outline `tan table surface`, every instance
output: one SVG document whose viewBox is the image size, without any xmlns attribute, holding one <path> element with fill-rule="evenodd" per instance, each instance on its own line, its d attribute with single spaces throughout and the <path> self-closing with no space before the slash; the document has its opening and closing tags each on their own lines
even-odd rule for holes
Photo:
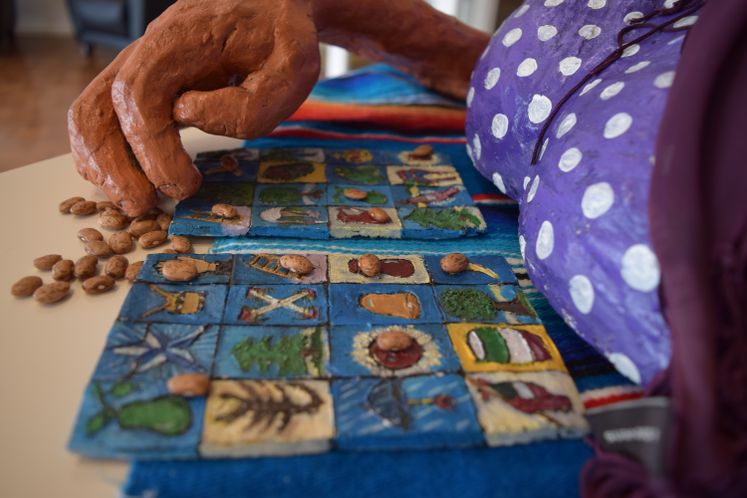
<svg viewBox="0 0 747 498">
<path fill-rule="evenodd" d="M 75 234 L 78 229 L 88 226 L 97 227 L 96 216 L 79 218 L 57 213 L 57 205 L 61 200 L 76 195 L 103 201 L 103 195 L 78 176 L 68 154 L 0 174 L 0 331 L 0 497 L 13 498 L 51 496 L 83 498 L 117 496 L 128 467 L 126 463 L 88 460 L 67 452 L 66 446 L 82 394 L 104 344 L 106 336 L 129 289 L 127 281 L 119 282 L 114 292 L 98 296 L 87 296 L 76 282 L 72 294 L 66 301 L 47 308 L 30 299 L 18 299 L 10 296 L 9 287 L 20 277 L 39 274 L 45 282 L 51 281 L 50 273 L 36 271 L 31 260 L 43 254 L 55 253 L 74 260 L 85 253 Z M 241 141 L 207 135 L 194 129 L 181 132 L 186 148 L 192 155 L 197 151 L 240 146 Z M 130 261 L 142 260 L 145 252 L 139 249 L 126 255 Z"/>
</svg>

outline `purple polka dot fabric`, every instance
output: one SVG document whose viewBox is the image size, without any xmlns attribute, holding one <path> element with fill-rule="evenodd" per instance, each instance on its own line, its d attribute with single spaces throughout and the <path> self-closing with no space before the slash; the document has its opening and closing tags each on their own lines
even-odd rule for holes
<svg viewBox="0 0 747 498">
<path fill-rule="evenodd" d="M 698 19 L 691 15 L 676 22 L 677 31 L 658 33 L 625 50 L 622 57 L 576 92 L 561 108 L 545 135 L 540 162 L 531 166 L 531 157 L 542 127 L 556 103 L 593 68 L 615 50 L 617 33 L 635 18 L 668 5 L 670 1 L 630 0 L 528 0 L 503 23 L 475 68 L 469 93 L 467 127 L 468 151 L 479 171 L 501 190 L 519 201 L 521 208 L 519 242 L 532 279 L 572 328 L 607 356 L 620 371 L 636 382 L 647 383 L 670 362 L 670 338 L 658 304 L 659 266 L 650 241 L 647 206 L 657 130 L 674 75 L 686 29 Z M 638 30 L 626 36 L 629 41 L 646 31 Z"/>
</svg>

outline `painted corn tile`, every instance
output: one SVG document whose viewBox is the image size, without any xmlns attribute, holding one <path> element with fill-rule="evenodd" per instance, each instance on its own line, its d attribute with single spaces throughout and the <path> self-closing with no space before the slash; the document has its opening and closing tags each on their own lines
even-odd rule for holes
<svg viewBox="0 0 747 498">
<path fill-rule="evenodd" d="M 456 375 L 428 375 L 407 378 L 351 379 L 335 381 L 332 386 L 337 427 L 336 445 L 343 449 L 367 450 L 378 449 L 403 449 L 476 446 L 483 443 L 483 436 L 476 419 L 475 411 L 463 378 Z"/>
<path fill-rule="evenodd" d="M 219 325 L 192 325 L 164 323 L 137 323 L 117 321 L 111 329 L 106 345 L 93 375 L 94 380 L 119 381 L 119 391 L 130 389 L 132 383 L 165 382 L 172 376 L 191 372 L 210 373 L 218 337 Z"/>
<path fill-rule="evenodd" d="M 490 285 L 457 286 L 445 285 L 435 285 L 435 291 L 438 304 L 444 315 L 446 322 L 474 322 L 515 324 L 528 323 L 539 323 L 538 318 L 528 301 L 517 286 L 511 285 L 490 284 Z"/>
<path fill-rule="evenodd" d="M 399 377 L 438 372 L 457 372 L 461 367 L 454 353 L 446 331 L 442 324 L 404 325 L 377 326 L 334 326 L 330 331 L 331 352 L 330 371 L 333 375 L 343 377 L 367 376 L 390 377 Z M 397 347 L 392 347 L 393 342 Z"/>
<path fill-rule="evenodd" d="M 276 148 L 260 149 L 259 154 L 261 161 L 266 162 L 275 162 L 282 163 L 298 161 L 304 161 L 321 163 L 325 161 L 325 152 L 322 148 L 309 147 L 307 148 Z"/>
<path fill-rule="evenodd" d="M 338 165 L 330 164 L 327 168 L 327 174 L 330 184 L 348 184 L 361 186 L 388 185 L 385 167 L 373 164 L 347 165 Z"/>
<path fill-rule="evenodd" d="M 387 177 L 391 185 L 399 185 L 425 187 L 446 187 L 454 185 L 462 185 L 461 177 L 454 167 L 445 165 L 443 166 L 387 166 Z"/>
<path fill-rule="evenodd" d="M 326 185 L 313 183 L 306 183 L 304 184 L 270 184 L 258 185 L 255 193 L 254 204 L 255 207 L 264 206 L 273 207 L 296 206 L 317 206 L 325 204 L 327 193 L 327 189 Z"/>
<path fill-rule="evenodd" d="M 398 214 L 403 226 L 403 238 L 430 239 L 454 238 L 465 236 L 474 236 L 486 230 L 486 223 L 480 211 L 473 206 L 458 206 L 442 208 L 411 206 L 398 208 Z"/>
<path fill-rule="evenodd" d="M 398 324 L 440 323 L 442 318 L 435 301 L 432 288 L 427 285 L 394 285 L 372 284 L 365 285 L 355 284 L 338 284 L 330 286 L 330 321 L 332 325 Z"/>
<path fill-rule="evenodd" d="M 547 334 L 543 325 L 488 324 L 484 323 L 448 323 L 446 327 L 457 355 L 465 372 L 522 371 L 535 371 L 550 370 L 565 371 L 565 365 L 555 345 Z"/>
<path fill-rule="evenodd" d="M 327 320 L 327 292 L 325 286 L 316 284 L 306 285 L 260 285 L 235 285 L 231 287 L 228 297 L 223 322 L 229 324 L 258 325 L 290 325 L 307 326 L 324 324 Z"/>
<path fill-rule="evenodd" d="M 69 445 L 71 451 L 92 457 L 134 457 L 146 459 L 196 458 L 200 438 L 205 401 L 201 398 L 185 398 L 168 394 L 164 383 L 151 383 L 132 381 L 125 385 L 121 382 L 106 382 L 92 381 L 86 389 Z"/>
<path fill-rule="evenodd" d="M 329 235 L 327 207 L 297 206 L 283 206 L 281 207 L 255 207 L 253 211 L 252 226 L 251 231 L 252 235 L 261 236 L 294 237 L 312 239 L 328 239 Z"/>
<path fill-rule="evenodd" d="M 279 161 L 264 161 L 260 162 L 259 169 L 257 176 L 257 181 L 262 184 L 311 183 L 326 183 L 325 163 L 302 160 Z"/>
<path fill-rule="evenodd" d="M 454 185 L 446 187 L 426 187 L 414 186 L 396 185 L 391 187 L 394 200 L 396 207 L 403 207 L 413 206 L 422 207 L 446 207 L 467 205 L 471 205 L 472 201 L 471 197 L 463 185 Z"/>
<path fill-rule="evenodd" d="M 176 207 L 173 220 L 169 228 L 169 234 L 176 235 L 207 236 L 213 237 L 238 236 L 246 235 L 251 225 L 251 208 L 246 206 L 234 206 L 239 216 L 233 219 L 225 219 L 212 214 L 211 209 L 214 203 L 204 200 L 188 199 L 180 202 Z"/>
<path fill-rule="evenodd" d="M 366 186 L 343 184 L 335 185 L 329 185 L 327 193 L 327 204 L 331 205 L 344 206 L 379 207 L 393 207 L 393 197 L 389 186 Z M 363 197 L 362 199 L 350 198 L 356 195 Z"/>
<path fill-rule="evenodd" d="M 374 157 L 374 150 L 363 148 L 358 148 L 354 149 L 347 149 L 339 150 L 331 149 L 326 151 L 326 161 L 330 164 L 359 165 L 362 164 L 369 164 L 373 163 Z"/>
<path fill-rule="evenodd" d="M 382 208 L 390 218 L 390 221 L 383 223 L 375 221 L 366 208 L 347 206 L 341 207 L 329 207 L 330 233 L 333 238 L 349 238 L 358 237 L 381 238 L 401 238 L 402 225 L 395 209 L 391 208 Z"/>
<path fill-rule="evenodd" d="M 192 281 L 178 283 L 182 285 L 228 284 L 233 270 L 233 256 L 222 254 L 209 255 L 205 254 L 150 254 L 146 259 L 137 277 L 137 281 L 144 282 L 170 284 L 175 283 L 165 278 L 162 273 L 163 264 L 168 261 L 176 260 L 193 264 L 197 270 L 198 274 Z"/>
<path fill-rule="evenodd" d="M 428 283 L 430 279 L 422 257 L 417 255 L 400 255 L 396 256 L 378 255 L 381 265 L 381 274 L 371 277 L 367 276 L 361 273 L 356 255 L 338 254 L 329 254 L 329 272 L 330 282 L 335 283 L 390 284 L 421 284 Z"/>
<path fill-rule="evenodd" d="M 133 284 L 130 291 L 120 312 L 120 319 L 125 321 L 144 322 L 159 322 L 197 324 L 216 324 L 220 323 L 229 286 L 223 285 L 203 285 L 199 286 L 156 284 L 140 282 Z"/>
<path fill-rule="evenodd" d="M 314 268 L 312 272 L 306 275 L 298 275 L 282 267 L 279 261 L 282 254 L 262 253 L 255 254 L 237 255 L 233 279 L 236 284 L 300 284 L 321 283 L 327 281 L 327 256 L 319 254 L 308 254 L 304 256 L 312 263 Z"/>
<path fill-rule="evenodd" d="M 469 284 L 485 284 L 500 283 L 517 284 L 517 279 L 511 267 L 505 259 L 498 255 L 469 256 L 469 264 L 466 270 L 457 274 L 448 274 L 441 269 L 440 262 L 443 256 L 425 256 L 425 263 L 433 282 L 440 284 L 460 285 Z"/>
<path fill-rule="evenodd" d="M 476 407 L 479 421 L 485 433 L 486 442 L 490 446 L 499 446 L 530 442 L 542 439 L 581 437 L 588 432 L 588 425 L 582 415 L 583 407 L 571 377 L 562 372 L 545 371 L 543 372 L 499 372 L 467 375 L 465 379 Z"/>
<path fill-rule="evenodd" d="M 333 404 L 328 382 L 316 380 L 215 380 L 212 385 L 206 405 L 204 427 L 199 451 L 202 456 L 217 457 L 274 456 L 325 452 L 330 448 L 330 441 L 335 435 Z"/>
<path fill-rule="evenodd" d="M 235 181 L 237 182 L 225 182 L 203 183 L 199 190 L 189 199 L 196 200 L 208 201 L 212 203 L 221 203 L 230 204 L 236 206 L 252 206 L 256 184 L 252 182 Z"/>
<path fill-rule="evenodd" d="M 316 326 L 304 328 L 298 327 L 223 326 L 220 346 L 216 354 L 213 376 L 217 378 L 289 379 L 326 377 L 328 372 L 329 350 L 326 327 Z"/>
</svg>

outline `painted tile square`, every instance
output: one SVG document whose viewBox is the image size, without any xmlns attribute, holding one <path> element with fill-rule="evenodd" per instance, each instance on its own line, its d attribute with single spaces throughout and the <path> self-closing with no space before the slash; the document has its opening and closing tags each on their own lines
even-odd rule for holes
<svg viewBox="0 0 747 498">
<path fill-rule="evenodd" d="M 257 149 L 243 149 L 224 150 L 199 153 L 195 160 L 195 164 L 202 174 L 204 183 L 233 181 L 254 182 L 256 178 L 259 154 Z"/>
<path fill-rule="evenodd" d="M 394 205 L 391 191 L 388 186 L 368 186 L 337 184 L 328 185 L 328 192 L 327 204 L 331 205 L 346 206 L 375 207 L 391 207 Z M 363 199 L 351 199 L 346 193 L 346 191 L 355 191 L 359 196 L 361 192 L 366 195 Z"/>
<path fill-rule="evenodd" d="M 216 356 L 213 377 L 238 379 L 247 378 L 262 379 L 285 378 L 289 379 L 326 377 L 328 372 L 329 350 L 326 327 L 314 326 L 305 328 L 293 327 L 224 326 L 221 333 L 221 343 Z"/>
<path fill-rule="evenodd" d="M 466 375 L 465 379 L 471 395 L 477 408 L 478 418 L 484 430 L 487 443 L 491 446 L 502 446 L 548 439 L 581 437 L 588 432 L 588 426 L 582 414 L 583 407 L 571 377 L 562 372 L 546 371 L 516 373 L 504 372 Z"/>
<path fill-rule="evenodd" d="M 221 322 L 228 286 L 222 285 L 212 285 L 194 286 L 138 283 L 134 283 L 120 312 L 120 319 L 125 321 L 181 323 L 192 324 L 217 324 Z"/>
<path fill-rule="evenodd" d="M 316 380 L 216 380 L 212 384 L 206 407 L 204 427 L 200 449 L 201 456 L 213 457 L 275 456 L 324 452 L 330 448 L 330 440 L 335 436 L 333 404 L 328 382 Z"/>
<path fill-rule="evenodd" d="M 432 152 L 426 155 L 418 155 L 414 153 L 415 147 L 411 149 L 398 151 L 396 150 L 380 150 L 375 152 L 374 161 L 383 164 L 398 164 L 418 166 L 450 165 L 452 162 L 448 154 L 437 152 Z"/>
<path fill-rule="evenodd" d="M 337 446 L 344 449 L 404 449 L 450 447 L 469 447 L 483 444 L 483 436 L 477 421 L 474 408 L 462 377 L 457 375 L 430 375 L 405 378 L 341 380 L 333 383 L 332 391 L 335 402 L 335 415 L 337 423 Z"/>
<path fill-rule="evenodd" d="M 330 372 L 335 376 L 348 377 L 364 376 L 397 377 L 439 372 L 456 372 L 461 368 L 443 325 L 425 324 L 421 325 L 359 326 L 333 326 L 330 332 L 331 352 Z M 394 348 L 389 345 L 403 343 Z"/>
<path fill-rule="evenodd" d="M 492 284 L 496 283 L 511 284 L 516 284 L 517 280 L 515 275 L 507 261 L 503 257 L 496 254 L 491 255 L 475 256 L 469 256 L 469 266 L 466 270 L 457 274 L 448 274 L 441 269 L 440 262 L 443 256 L 426 256 L 425 261 L 428 271 L 434 283 L 455 285 L 476 284 Z"/>
<path fill-rule="evenodd" d="M 212 151 L 207 151 L 201 152 L 196 155 L 196 161 L 208 161 L 210 160 L 215 161 L 224 156 L 229 155 L 240 161 L 253 162 L 257 162 L 259 158 L 259 149 L 253 148 L 237 148 L 233 149 L 224 149 Z"/>
<path fill-rule="evenodd" d="M 301 276 L 287 270 L 280 265 L 279 260 L 283 254 L 258 253 L 254 254 L 237 255 L 233 279 L 234 283 L 243 284 L 300 284 L 321 283 L 327 281 L 327 256 L 320 254 L 304 254 L 310 261 L 314 268 L 311 273 Z"/>
<path fill-rule="evenodd" d="M 330 322 L 334 325 L 397 324 L 440 323 L 442 318 L 435 301 L 432 288 L 428 285 L 409 285 L 403 286 L 376 284 L 365 285 L 353 284 L 339 284 L 330 286 Z"/>
<path fill-rule="evenodd" d="M 403 225 L 403 234 L 404 238 L 428 239 L 451 238 L 476 235 L 486 230 L 486 223 L 478 208 L 471 206 L 459 206 L 443 208 L 409 206 L 398 208 L 398 213 Z"/>
<path fill-rule="evenodd" d="M 365 208 L 349 206 L 351 207 L 329 207 L 330 233 L 333 238 L 342 238 L 365 237 L 375 238 L 379 237 L 392 238 L 401 238 L 402 226 L 398 216 L 396 210 L 392 208 L 382 208 L 390 218 L 390 222 L 382 223 L 376 222 L 370 215 Z"/>
<path fill-rule="evenodd" d="M 418 206 L 421 207 L 446 207 L 468 205 L 472 205 L 472 198 L 462 185 L 454 185 L 446 187 L 427 187 L 396 185 L 391 187 L 396 207 Z"/>
<path fill-rule="evenodd" d="M 230 289 L 223 322 L 229 324 L 256 325 L 288 325 L 307 326 L 324 324 L 327 320 L 326 288 L 322 285 L 234 285 Z"/>
<path fill-rule="evenodd" d="M 444 314 L 446 322 L 462 322 L 501 323 L 512 324 L 539 323 L 536 313 L 517 286 L 509 285 L 490 284 L 486 285 L 461 286 L 435 285 L 437 303 Z"/>
<path fill-rule="evenodd" d="M 373 163 L 374 157 L 374 151 L 366 148 L 358 148 L 354 149 L 344 149 L 340 150 L 334 149 L 330 149 L 326 150 L 326 161 L 330 164 L 353 165 L 369 164 Z"/>
<path fill-rule="evenodd" d="M 518 325 L 475 323 L 450 323 L 446 325 L 454 348 L 464 371 L 470 372 L 517 371 L 567 370 L 555 345 L 549 337 L 543 325 Z"/>
<path fill-rule="evenodd" d="M 120 383 L 92 381 L 86 389 L 69 445 L 70 450 L 92 457 L 165 459 L 172 458 L 196 458 L 202 425 L 205 402 L 203 398 L 185 398 L 168 394 L 165 383 L 131 382 L 126 384 Z"/>
<path fill-rule="evenodd" d="M 325 152 L 322 148 L 309 147 L 307 148 L 273 148 L 259 149 L 260 159 L 264 162 L 290 162 L 299 161 L 318 162 L 320 163 L 325 162 Z"/>
<path fill-rule="evenodd" d="M 187 199 L 177 204 L 173 220 L 169 228 L 169 233 L 173 235 L 181 235 L 222 237 L 229 236 L 233 237 L 245 235 L 249 230 L 251 223 L 251 207 L 234 205 L 239 215 L 236 219 L 223 219 L 211 213 L 213 202 L 199 200 Z"/>
<path fill-rule="evenodd" d="M 329 254 L 329 276 L 332 283 L 393 284 L 419 284 L 428 283 L 430 279 L 421 256 L 413 255 L 402 255 L 398 256 L 378 255 L 381 265 L 381 274 L 371 277 L 364 275 L 360 270 L 357 256 L 348 254 Z"/>
<path fill-rule="evenodd" d="M 328 239 L 329 235 L 327 207 L 296 206 L 285 206 L 281 207 L 254 207 L 251 234 L 258 236 L 289 237 L 312 239 Z"/>
<path fill-rule="evenodd" d="M 462 185 L 461 177 L 453 166 L 387 166 L 387 177 L 391 185 L 400 185 L 426 187 L 446 187 L 454 185 Z"/>
<path fill-rule="evenodd" d="M 327 174 L 330 184 L 348 184 L 362 186 L 386 185 L 388 183 L 384 167 L 372 164 L 350 165 L 334 165 L 330 164 L 327 168 Z"/>
<path fill-rule="evenodd" d="M 93 376 L 94 380 L 118 381 L 125 383 L 136 383 L 141 381 L 145 383 L 164 383 L 173 376 L 190 372 L 210 374 L 218 336 L 219 325 L 196 325 L 153 323 L 138 323 L 116 321 L 110 332 L 106 344 Z M 123 383 L 119 389 L 126 388 Z"/>
<path fill-rule="evenodd" d="M 262 184 L 309 183 L 327 183 L 326 175 L 324 163 L 301 160 L 291 160 L 287 161 L 264 161 L 260 162 L 257 181 Z"/>
<path fill-rule="evenodd" d="M 256 184 L 252 182 L 211 182 L 203 183 L 197 193 L 190 197 L 190 200 L 200 200 L 212 203 L 223 203 L 238 206 L 252 206 Z"/>
<path fill-rule="evenodd" d="M 228 284 L 233 270 L 233 256 L 226 254 L 217 254 L 213 255 L 203 254 L 150 254 L 147 258 L 137 277 L 137 281 L 154 283 L 173 284 L 174 282 L 166 279 L 162 273 L 163 263 L 173 260 L 191 263 L 197 268 L 198 276 L 189 282 L 182 282 L 178 284 L 188 286 L 210 284 Z"/>
<path fill-rule="evenodd" d="M 305 183 L 303 184 L 266 184 L 258 185 L 256 191 L 254 201 L 254 206 L 280 207 L 291 206 L 315 206 L 326 205 L 327 190 L 327 186 L 323 184 Z"/>
</svg>

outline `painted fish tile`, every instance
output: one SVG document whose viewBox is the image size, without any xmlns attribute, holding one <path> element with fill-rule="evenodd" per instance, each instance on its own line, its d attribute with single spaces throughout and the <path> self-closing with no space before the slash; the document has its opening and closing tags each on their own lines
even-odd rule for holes
<svg viewBox="0 0 747 498">
<path fill-rule="evenodd" d="M 470 195 L 462 185 L 455 185 L 444 187 L 426 187 L 414 186 L 396 185 L 391 187 L 396 207 L 418 206 L 419 207 L 432 207 L 436 208 L 443 207 L 470 205 L 473 203 Z"/>
<path fill-rule="evenodd" d="M 462 180 L 459 174 L 453 166 L 387 166 L 387 177 L 391 185 L 399 185 L 425 187 L 446 187 L 454 185 L 462 185 Z"/>
</svg>

